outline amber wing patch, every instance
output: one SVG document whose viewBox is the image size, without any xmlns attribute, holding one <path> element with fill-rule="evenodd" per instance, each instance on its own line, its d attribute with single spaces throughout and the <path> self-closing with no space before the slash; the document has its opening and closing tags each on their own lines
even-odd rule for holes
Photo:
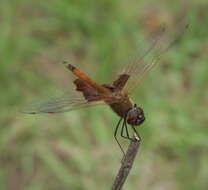
<svg viewBox="0 0 208 190">
<path fill-rule="evenodd" d="M 118 79 L 113 82 L 113 85 L 117 91 L 122 90 L 128 80 L 130 76 L 127 74 L 123 74 L 119 75 Z"/>
</svg>

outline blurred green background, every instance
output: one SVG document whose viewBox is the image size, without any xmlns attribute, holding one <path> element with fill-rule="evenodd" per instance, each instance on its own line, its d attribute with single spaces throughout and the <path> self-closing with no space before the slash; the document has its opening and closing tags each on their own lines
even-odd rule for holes
<svg viewBox="0 0 208 190">
<path fill-rule="evenodd" d="M 143 139 L 140 150 L 130 175 L 125 184 L 124 189 L 164 190 L 187 189 L 191 190 L 208 189 L 208 57 L 208 4 L 206 0 L 176 1 L 168 1 L 104 0 L 55 0 L 47 1 L 35 0 L 0 0 L 0 106 L 0 189 L 19 190 L 53 190 L 110 189 L 119 167 L 122 155 L 113 137 L 114 128 L 119 118 L 107 107 L 103 106 L 54 115 L 28 115 L 19 113 L 18 109 L 29 102 L 48 95 L 52 95 L 66 88 L 72 89 L 71 75 L 60 62 L 66 60 L 77 66 L 101 83 L 108 83 L 115 79 L 115 75 L 124 68 L 128 55 L 135 53 L 136 47 L 142 48 L 142 44 L 138 44 L 144 34 L 149 32 L 160 24 L 165 22 L 171 25 L 176 19 L 186 17 L 190 26 L 183 39 L 166 53 L 160 63 L 144 79 L 132 98 L 144 108 L 147 120 L 138 129 Z M 127 148 L 128 142 L 122 142 Z"/>
</svg>

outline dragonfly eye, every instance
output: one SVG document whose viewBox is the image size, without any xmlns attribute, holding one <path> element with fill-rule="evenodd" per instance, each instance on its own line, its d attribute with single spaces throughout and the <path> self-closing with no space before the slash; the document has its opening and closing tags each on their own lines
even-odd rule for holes
<svg viewBox="0 0 208 190">
<path fill-rule="evenodd" d="M 140 114 L 138 117 L 138 119 L 140 119 L 144 118 L 144 115 Z"/>
<path fill-rule="evenodd" d="M 144 115 L 139 115 L 139 117 L 137 119 L 137 123 L 140 124 L 145 121 L 145 119 Z"/>
<path fill-rule="evenodd" d="M 145 119 L 144 114 L 142 108 L 136 107 L 132 108 L 128 113 L 127 116 L 126 120 L 127 118 L 127 123 L 131 125 L 135 125 L 133 126 L 140 125 Z"/>
</svg>

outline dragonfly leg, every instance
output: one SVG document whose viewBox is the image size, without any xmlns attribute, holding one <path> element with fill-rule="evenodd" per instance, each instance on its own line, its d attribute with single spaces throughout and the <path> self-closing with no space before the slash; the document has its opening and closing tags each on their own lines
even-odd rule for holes
<svg viewBox="0 0 208 190">
<path fill-rule="evenodd" d="M 127 138 L 130 140 L 132 140 L 129 136 L 128 128 L 126 120 L 125 120 L 124 124 L 126 132 Z"/>
<path fill-rule="evenodd" d="M 121 118 L 118 123 L 114 132 L 114 137 L 116 141 L 119 146 L 119 147 L 121 150 L 124 156 L 125 156 L 125 153 L 122 147 L 117 138 L 117 133 L 121 122 L 123 118 Z"/>
<path fill-rule="evenodd" d="M 122 125 L 121 133 L 121 137 L 122 137 L 129 140 L 133 140 L 134 139 L 130 138 L 128 130 L 128 128 L 126 120 L 124 118 L 124 121 Z M 126 137 L 124 134 L 124 129 L 125 127 Z"/>
<path fill-rule="evenodd" d="M 135 128 L 135 126 L 132 126 L 133 130 L 134 131 L 136 135 L 136 139 L 139 141 L 141 141 L 141 138 L 139 134 Z"/>
<path fill-rule="evenodd" d="M 128 138 L 128 137 L 124 135 L 125 122 L 125 120 L 124 120 L 122 125 L 121 132 L 121 137 L 129 139 Z"/>
</svg>

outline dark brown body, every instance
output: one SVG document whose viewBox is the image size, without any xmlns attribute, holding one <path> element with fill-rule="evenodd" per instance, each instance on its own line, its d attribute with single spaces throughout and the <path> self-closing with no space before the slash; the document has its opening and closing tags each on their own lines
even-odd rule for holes
<svg viewBox="0 0 208 190">
<path fill-rule="evenodd" d="M 128 111 L 134 107 L 134 105 L 132 101 L 131 101 L 129 97 L 121 92 L 115 92 L 113 89 L 112 91 L 113 95 L 116 99 L 117 97 L 117 101 L 113 103 L 106 101 L 106 102 L 117 115 L 123 118 L 125 117 Z"/>
<path fill-rule="evenodd" d="M 133 106 L 130 100 L 128 99 L 127 101 L 118 103 L 114 103 L 109 105 L 115 113 L 117 113 L 120 117 L 124 118 L 129 110 L 133 108 Z"/>
</svg>

